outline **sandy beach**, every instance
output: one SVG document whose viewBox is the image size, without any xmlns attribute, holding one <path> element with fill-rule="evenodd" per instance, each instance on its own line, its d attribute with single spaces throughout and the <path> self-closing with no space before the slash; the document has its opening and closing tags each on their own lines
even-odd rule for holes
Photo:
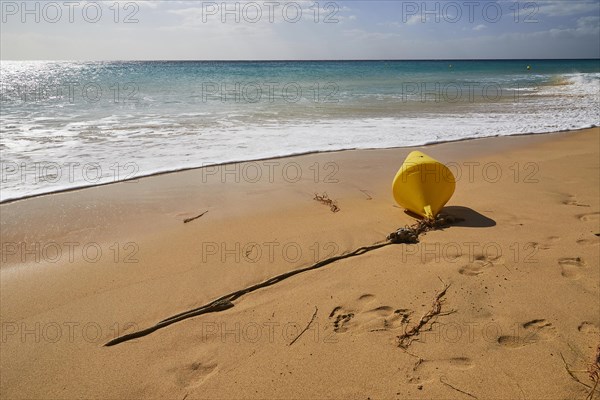
<svg viewBox="0 0 600 400">
<path fill-rule="evenodd" d="M 0 316 L 2 328 L 0 397 L 8 399 L 56 398 L 137 399 L 565 399 L 586 398 L 594 383 L 586 371 L 594 360 L 600 340 L 600 127 L 573 132 L 488 138 L 418 147 L 321 153 L 195 169 L 0 204 L 1 219 Z M 449 227 L 422 235 L 417 245 L 392 245 L 302 273 L 239 297 L 223 310 L 186 319 L 139 338 L 107 347 L 103 345 L 116 337 L 150 327 L 165 318 L 201 306 L 221 296 L 318 261 L 384 240 L 390 232 L 416 221 L 393 201 L 390 182 L 407 154 L 415 148 L 423 151 L 449 166 L 457 178 L 457 190 L 443 212 L 464 220 Z M 339 210 L 314 200 L 315 194 L 327 194 Z M 419 328 L 419 322 L 434 309 L 438 298 L 440 309 Z M 397 337 L 414 332 L 404 347 Z"/>
</svg>

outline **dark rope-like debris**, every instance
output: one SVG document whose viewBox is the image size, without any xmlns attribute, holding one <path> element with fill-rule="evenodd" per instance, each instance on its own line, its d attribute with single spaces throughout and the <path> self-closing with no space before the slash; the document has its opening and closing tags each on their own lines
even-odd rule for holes
<svg viewBox="0 0 600 400">
<path fill-rule="evenodd" d="M 473 398 L 478 399 L 477 397 L 471 394 L 456 387 L 443 380 L 441 376 L 439 379 L 441 383 L 453 389 L 454 390 L 469 396 Z"/>
<path fill-rule="evenodd" d="M 435 229 L 439 229 L 459 220 L 453 217 L 440 215 L 434 220 L 422 220 L 409 227 L 402 228 L 388 235 L 387 240 L 383 242 L 377 242 L 369 246 L 364 246 L 347 253 L 331 257 L 306 267 L 284 273 L 271 278 L 267 280 L 237 291 L 222 296 L 211 302 L 194 309 L 177 314 L 165 319 L 150 327 L 142 330 L 117 337 L 108 342 L 103 346 L 111 346 L 134 339 L 145 336 L 157 330 L 183 320 L 203 314 L 223 311 L 233 307 L 233 302 L 244 295 L 250 293 L 259 289 L 271 286 L 295 275 L 320 268 L 336 261 L 361 255 L 366 253 L 392 244 L 405 243 L 417 243 L 419 234 Z"/>
<path fill-rule="evenodd" d="M 209 211 L 207 210 L 202 213 L 194 217 L 184 219 L 183 223 L 188 223 L 193 221 L 201 217 L 207 213 Z"/>
<path fill-rule="evenodd" d="M 574 372 L 585 372 L 583 371 L 572 371 L 561 352 L 560 355 L 564 364 L 565 368 L 567 372 L 573 380 L 577 382 L 586 387 L 591 389 L 591 386 L 590 386 L 585 383 L 580 381 L 574 374 Z"/>
<path fill-rule="evenodd" d="M 309 321 L 307 325 L 292 341 L 289 345 L 290 346 L 294 344 L 308 329 L 314 320 L 317 314 L 318 310 L 318 309 L 315 305 L 315 310 L 310 321 Z"/>
<path fill-rule="evenodd" d="M 600 381 L 600 343 L 597 347 L 597 350 L 593 362 L 589 364 L 587 371 L 589 376 L 593 383 L 591 390 L 585 400 L 592 400 L 595 392 L 597 391 L 597 388 Z"/>
<path fill-rule="evenodd" d="M 443 301 L 442 299 L 450 285 L 445 284 L 442 290 L 435 295 L 431 309 L 425 314 L 421 318 L 417 324 L 412 327 L 412 328 L 401 335 L 398 336 L 398 346 L 404 349 L 407 349 L 415 338 L 419 336 L 422 328 L 433 318 L 441 314 L 441 310 Z"/>
<path fill-rule="evenodd" d="M 331 211 L 335 213 L 341 210 L 340 209 L 337 205 L 337 201 L 330 199 L 326 193 L 324 193 L 321 195 L 319 195 L 315 193 L 314 200 L 318 201 L 323 204 L 329 206 Z"/>
</svg>

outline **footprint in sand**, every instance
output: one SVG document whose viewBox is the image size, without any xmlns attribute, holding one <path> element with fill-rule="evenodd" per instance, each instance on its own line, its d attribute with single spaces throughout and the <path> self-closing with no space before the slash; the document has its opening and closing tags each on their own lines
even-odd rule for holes
<svg viewBox="0 0 600 400">
<path fill-rule="evenodd" d="M 575 196 L 571 195 L 569 195 L 569 196 L 566 200 L 562 201 L 562 204 L 567 205 L 582 207 L 589 207 L 591 206 L 587 204 L 583 204 L 578 201 L 577 200 Z"/>
<path fill-rule="evenodd" d="M 585 262 L 579 257 L 575 258 L 562 258 L 557 261 L 561 267 L 561 272 L 562 276 L 571 279 L 580 279 L 582 270 L 586 266 Z"/>
<path fill-rule="evenodd" d="M 330 313 L 329 317 L 330 319 L 334 318 L 333 323 L 334 331 L 337 333 L 342 333 L 347 331 L 349 322 L 354 318 L 355 314 L 352 312 L 345 312 L 342 307 L 339 306 L 334 308 L 334 310 Z"/>
<path fill-rule="evenodd" d="M 583 321 L 578 327 L 578 331 L 583 333 L 590 334 L 596 334 L 600 333 L 600 328 L 595 324 L 587 321 Z"/>
<path fill-rule="evenodd" d="M 362 294 L 358 299 L 359 302 L 369 302 L 373 300 L 374 300 L 375 296 L 371 294 Z"/>
<path fill-rule="evenodd" d="M 432 382 L 436 374 L 443 373 L 453 370 L 465 371 L 474 367 L 475 365 L 470 358 L 464 357 L 453 357 L 455 358 L 433 360 L 419 359 L 415 362 L 413 366 L 408 368 L 406 372 L 407 383 L 418 384 Z"/>
<path fill-rule="evenodd" d="M 591 234 L 593 235 L 589 235 L 589 237 L 580 239 L 575 242 L 579 245 L 586 246 L 591 246 L 600 244 L 600 234 Z"/>
<path fill-rule="evenodd" d="M 582 214 L 578 215 L 578 217 L 581 221 L 586 222 L 592 221 L 596 221 L 600 220 L 600 212 L 592 212 L 594 213 L 590 213 Z"/>
<path fill-rule="evenodd" d="M 488 261 L 479 260 L 475 260 L 474 262 L 463 266 L 459 269 L 459 273 L 463 275 L 472 276 L 476 276 L 484 273 L 485 269 L 494 267 L 492 263 Z"/>
<path fill-rule="evenodd" d="M 487 270 L 492 268 L 498 265 L 504 266 L 504 259 L 501 257 L 489 257 L 480 255 L 475 258 L 473 262 L 463 266 L 458 270 L 459 274 L 470 276 L 476 276 L 482 274 Z"/>
<path fill-rule="evenodd" d="M 333 326 L 335 332 L 340 333 L 346 332 L 351 321 L 355 316 L 354 308 L 361 308 L 361 305 L 369 303 L 373 301 L 375 297 L 371 294 L 362 294 L 357 300 L 357 307 L 353 307 L 349 310 L 344 309 L 342 306 L 338 306 L 333 309 L 328 317 L 333 320 Z"/>
<path fill-rule="evenodd" d="M 349 330 L 360 332 L 382 331 L 395 329 L 407 323 L 412 311 L 405 309 L 398 309 L 385 305 L 378 305 L 375 296 L 368 294 L 363 294 L 347 308 L 340 306 L 335 307 L 328 316 L 336 333 L 343 333 Z"/>
<path fill-rule="evenodd" d="M 194 361 L 195 362 L 188 363 L 178 368 L 172 368 L 170 372 L 174 373 L 176 384 L 181 387 L 193 388 L 201 385 L 211 376 L 216 373 L 217 367 L 217 363 L 213 361 L 206 362 Z"/>
<path fill-rule="evenodd" d="M 501 346 L 512 348 L 518 348 L 552 338 L 556 336 L 555 328 L 553 327 L 551 323 L 544 319 L 534 319 L 519 326 L 519 330 L 517 336 L 507 335 L 501 336 L 496 340 Z"/>
<path fill-rule="evenodd" d="M 536 250 L 546 250 L 551 249 L 553 245 L 561 240 L 561 238 L 557 236 L 549 236 L 544 243 L 533 242 L 529 242 L 528 244 L 533 247 L 526 247 L 525 251 L 526 250 L 532 248 Z"/>
<path fill-rule="evenodd" d="M 362 325 L 365 330 L 371 331 L 383 331 L 392 330 L 400 327 L 409 322 L 412 311 L 405 309 L 394 309 L 388 306 L 381 306 L 365 312 L 365 319 Z"/>
</svg>

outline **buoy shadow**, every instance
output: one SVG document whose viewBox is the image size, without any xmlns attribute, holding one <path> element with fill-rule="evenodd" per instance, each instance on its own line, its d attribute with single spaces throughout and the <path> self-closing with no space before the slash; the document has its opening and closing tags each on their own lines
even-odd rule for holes
<svg viewBox="0 0 600 400">
<path fill-rule="evenodd" d="M 481 228 L 488 227 L 492 227 L 496 225 L 496 223 L 493 219 L 489 218 L 482 214 L 470 208 L 461 206 L 450 206 L 442 208 L 442 213 L 443 213 L 462 219 L 462 221 L 456 223 L 455 226 L 470 227 Z"/>
</svg>

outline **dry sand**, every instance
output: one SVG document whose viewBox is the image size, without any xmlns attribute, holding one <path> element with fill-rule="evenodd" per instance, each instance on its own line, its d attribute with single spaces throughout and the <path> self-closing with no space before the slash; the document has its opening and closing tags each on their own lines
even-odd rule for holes
<svg viewBox="0 0 600 400">
<path fill-rule="evenodd" d="M 421 149 L 452 167 L 458 177 L 457 190 L 444 211 L 466 219 L 453 227 L 425 234 L 417 245 L 392 245 L 293 277 L 235 299 L 233 308 L 188 319 L 137 339 L 106 348 L 102 345 L 116 336 L 150 326 L 167 317 L 204 304 L 224 294 L 344 252 L 385 239 L 387 233 L 415 221 L 393 203 L 390 181 L 410 149 L 365 150 L 315 154 L 179 172 L 77 191 L 43 196 L 1 205 L 2 262 L 1 267 L 1 398 L 195 399 L 200 398 L 322 399 L 326 398 L 467 399 L 585 399 L 592 382 L 585 371 L 600 344 L 599 193 L 600 128 L 575 132 L 485 139 L 427 146 Z M 451 285 L 441 299 L 441 312 L 427 323 L 406 350 L 398 347 L 398 336 L 411 329 L 430 309 L 444 283 Z M 314 193 L 326 193 L 338 203 L 338 213 L 313 199 Z M 577 383 L 566 371 L 563 357 L 581 383 Z M 203 216 L 187 224 L 182 221 L 208 210 Z"/>
</svg>

